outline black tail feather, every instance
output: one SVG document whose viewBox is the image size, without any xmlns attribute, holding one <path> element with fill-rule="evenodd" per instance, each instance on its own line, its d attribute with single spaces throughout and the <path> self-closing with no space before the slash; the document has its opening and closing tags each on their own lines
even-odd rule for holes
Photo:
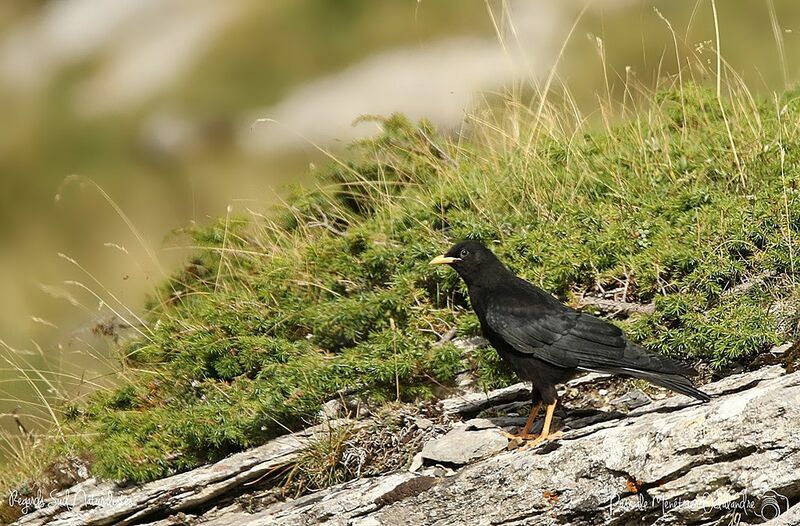
<svg viewBox="0 0 800 526">
<path fill-rule="evenodd" d="M 682 376 L 674 374 L 667 374 L 642 371 L 626 371 L 628 375 L 644 379 L 652 383 L 696 399 L 706 403 L 711 400 L 710 396 L 692 385 L 691 381 Z"/>
<path fill-rule="evenodd" d="M 680 374 L 641 370 L 630 368 L 598 368 L 596 369 L 585 369 L 598 372 L 643 379 L 654 384 L 701 401 L 705 403 L 711 400 L 710 396 L 702 391 L 694 387 L 689 379 Z"/>
</svg>

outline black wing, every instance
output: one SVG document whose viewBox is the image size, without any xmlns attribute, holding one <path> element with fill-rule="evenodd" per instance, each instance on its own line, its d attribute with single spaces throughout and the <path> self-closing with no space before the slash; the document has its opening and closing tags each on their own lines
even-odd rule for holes
<svg viewBox="0 0 800 526">
<path fill-rule="evenodd" d="M 491 330 L 498 334 L 518 352 L 532 355 L 541 360 L 560 367 L 577 368 L 620 374 L 642 375 L 636 373 L 662 373 L 684 375 L 697 374 L 694 370 L 664 356 L 650 352 L 629 342 L 620 328 L 586 313 L 580 313 L 561 304 L 545 293 L 526 283 L 527 287 L 502 296 L 502 301 L 489 302 L 486 311 L 486 322 Z"/>
</svg>

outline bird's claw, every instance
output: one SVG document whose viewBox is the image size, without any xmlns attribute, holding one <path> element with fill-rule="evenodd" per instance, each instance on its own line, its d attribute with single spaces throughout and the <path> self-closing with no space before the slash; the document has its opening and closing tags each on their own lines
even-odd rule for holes
<svg viewBox="0 0 800 526">
<path fill-rule="evenodd" d="M 539 436 L 532 440 L 526 442 L 520 447 L 523 449 L 534 448 L 545 442 L 557 439 L 563 436 L 563 432 L 560 431 L 548 434 L 547 436 Z"/>
<path fill-rule="evenodd" d="M 539 434 L 523 433 L 515 434 L 504 431 L 501 431 L 501 434 L 508 439 L 514 441 L 522 441 L 533 440 L 539 437 Z"/>
</svg>

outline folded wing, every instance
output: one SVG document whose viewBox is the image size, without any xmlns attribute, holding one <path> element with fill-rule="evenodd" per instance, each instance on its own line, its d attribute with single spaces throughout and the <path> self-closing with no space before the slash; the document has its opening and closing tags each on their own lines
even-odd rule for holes
<svg viewBox="0 0 800 526">
<path fill-rule="evenodd" d="M 652 377 L 659 374 L 684 376 L 697 374 L 694 369 L 662 355 L 650 352 L 628 341 L 621 329 L 612 324 L 588 314 L 575 311 L 558 303 L 541 291 L 528 289 L 521 293 L 514 294 L 513 301 L 496 302 L 487 306 L 486 321 L 489 327 L 519 352 L 532 355 L 550 364 L 566 368 L 576 368 L 642 377 L 653 381 Z"/>
</svg>

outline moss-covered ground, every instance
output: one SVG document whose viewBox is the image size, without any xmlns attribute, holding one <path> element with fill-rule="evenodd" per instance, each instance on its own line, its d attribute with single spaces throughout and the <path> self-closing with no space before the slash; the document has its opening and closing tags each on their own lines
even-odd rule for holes
<svg viewBox="0 0 800 526">
<path fill-rule="evenodd" d="M 575 303 L 580 295 L 619 289 L 627 302 L 655 303 L 655 312 L 619 321 L 634 339 L 657 351 L 721 370 L 747 361 L 793 335 L 797 238 L 800 234 L 800 137 L 800 109 L 793 93 L 757 100 L 735 89 L 720 101 L 714 91 L 678 82 L 673 89 L 638 97 L 623 108 L 603 107 L 588 121 L 567 104 L 501 104 L 471 117 L 466 132 L 453 139 L 396 115 L 383 121 L 383 135 L 353 146 L 346 161 L 335 159 L 317 174 L 317 187 L 296 190 L 284 206 L 268 213 L 225 217 L 209 227 L 185 233 L 199 246 L 195 257 L 154 295 L 143 321 L 120 350 L 126 378 L 116 389 L 97 392 L 89 403 L 63 407 L 61 451 L 89 455 L 96 475 L 142 482 L 185 469 L 303 426 L 341 389 L 374 403 L 435 397 L 447 391 L 457 373 L 470 368 L 486 388 L 512 381 L 490 348 L 464 357 L 453 344 L 432 345 L 454 326 L 460 335 L 476 334 L 479 328 L 455 273 L 426 264 L 456 239 L 475 238 L 485 240 L 513 270 L 564 300 Z M 736 286 L 752 280 L 754 285 L 742 291 Z"/>
</svg>

